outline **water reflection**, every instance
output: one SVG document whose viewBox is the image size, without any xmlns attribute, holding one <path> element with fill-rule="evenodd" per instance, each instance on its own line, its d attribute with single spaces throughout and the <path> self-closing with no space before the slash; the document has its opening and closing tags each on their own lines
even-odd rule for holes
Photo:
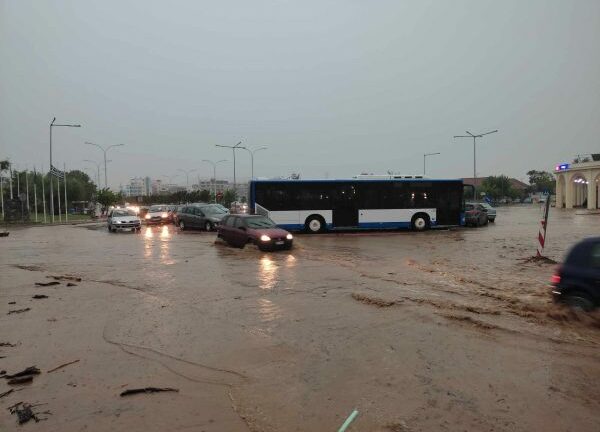
<svg viewBox="0 0 600 432">
<path fill-rule="evenodd" d="M 153 238 L 153 234 L 154 235 L 152 230 L 151 227 L 146 227 L 144 234 L 145 238 L 148 239 L 149 239 Z"/>
<path fill-rule="evenodd" d="M 162 239 L 169 239 L 170 237 L 170 233 L 168 227 L 168 226 L 164 225 L 166 226 L 162 226 L 160 237 Z"/>
<path fill-rule="evenodd" d="M 259 274 L 260 288 L 266 290 L 270 290 L 274 288 L 277 283 L 277 279 L 278 267 L 276 264 L 269 256 L 266 255 L 261 257 L 260 262 Z"/>
<path fill-rule="evenodd" d="M 275 320 L 281 317 L 282 313 L 281 308 L 268 299 L 260 298 L 262 299 L 258 299 L 258 309 L 260 316 L 261 322 L 270 322 Z"/>
</svg>

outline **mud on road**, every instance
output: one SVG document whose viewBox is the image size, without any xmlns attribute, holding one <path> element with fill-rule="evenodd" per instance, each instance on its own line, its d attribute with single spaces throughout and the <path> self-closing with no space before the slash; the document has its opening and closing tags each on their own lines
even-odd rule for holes
<svg viewBox="0 0 600 432">
<path fill-rule="evenodd" d="M 47 420 L 27 427 L 47 431 L 110 430 L 193 431 L 335 431 L 355 407 L 360 414 L 348 430 L 355 431 L 596 431 L 600 430 L 600 321 L 597 315 L 578 315 L 551 303 L 547 285 L 554 265 L 525 260 L 535 253 L 539 209 L 532 207 L 500 208 L 497 222 L 486 228 L 433 231 L 423 233 L 391 232 L 298 236 L 292 252 L 264 253 L 252 248 L 232 249 L 215 241 L 214 233 L 180 232 L 172 226 L 144 228 L 141 234 L 109 234 L 103 226 L 69 226 L 17 229 L 0 242 L 0 343 L 0 369 L 10 373 L 35 365 L 42 371 L 33 380 L 0 399 L 0 430 L 13 428 L 17 421 L 5 408 L 21 401 L 43 405 Z M 558 262 L 573 242 L 588 235 L 600 235 L 600 216 L 553 210 L 550 215 L 547 255 Z M 179 391 L 119 396 L 124 390 L 145 387 L 172 388 Z M 10 388 L 0 380 L 0 395 Z M 10 311 L 28 308 L 26 312 L 8 315 Z M 59 285 L 34 285 L 55 280 Z"/>
</svg>

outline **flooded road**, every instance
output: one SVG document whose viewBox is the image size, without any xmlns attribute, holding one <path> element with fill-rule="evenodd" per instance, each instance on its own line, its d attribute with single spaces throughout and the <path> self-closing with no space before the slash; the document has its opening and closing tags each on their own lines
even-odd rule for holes
<svg viewBox="0 0 600 432">
<path fill-rule="evenodd" d="M 348 431 L 600 431 L 600 324 L 596 315 L 576 315 L 550 303 L 548 284 L 554 266 L 524 261 L 535 254 L 540 210 L 531 206 L 500 208 L 496 223 L 483 228 L 421 232 L 385 232 L 297 236 L 293 251 L 267 254 L 252 247 L 234 249 L 215 241 L 214 233 L 180 232 L 172 226 L 144 228 L 140 234 L 109 234 L 104 226 L 68 226 L 16 229 L 0 243 L 0 342 L 14 343 L 15 347 L 0 347 L 0 369 L 12 372 L 36 364 L 43 372 L 28 387 L 0 399 L 2 409 L 20 401 L 43 404 L 51 413 L 45 422 L 27 427 L 50 431 L 110 430 L 193 431 L 335 431 L 355 407 L 360 413 Z M 600 235 L 600 216 L 551 210 L 546 255 L 558 262 L 573 243 L 589 235 Z M 180 392 L 118 397 L 123 389 L 149 386 L 178 388 Z M 73 275 L 83 278 L 73 286 L 34 287 L 54 275 Z M 0 426 L 10 429 L 16 422 L 5 408 L 0 411 Z M 80 361 L 50 374 L 46 371 L 75 359 Z M 7 315 L 10 310 L 30 307 L 28 312 Z M 34 294 L 46 294 L 48 299 L 32 300 Z M 9 388 L 1 381 L 0 394 Z"/>
</svg>

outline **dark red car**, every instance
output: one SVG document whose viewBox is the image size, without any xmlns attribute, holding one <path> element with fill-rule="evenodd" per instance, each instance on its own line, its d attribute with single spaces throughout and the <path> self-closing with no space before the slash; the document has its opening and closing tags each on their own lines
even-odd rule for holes
<svg viewBox="0 0 600 432">
<path fill-rule="evenodd" d="M 229 215 L 224 217 L 218 227 L 218 232 L 217 236 L 233 246 L 242 248 L 249 243 L 253 243 L 262 251 L 278 249 L 290 249 L 293 244 L 293 236 L 288 231 L 278 228 L 274 222 L 267 217 L 259 215 Z"/>
</svg>

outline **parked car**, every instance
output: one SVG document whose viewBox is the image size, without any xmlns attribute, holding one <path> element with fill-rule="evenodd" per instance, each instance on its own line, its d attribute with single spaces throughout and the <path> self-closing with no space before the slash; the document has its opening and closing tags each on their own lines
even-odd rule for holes
<svg viewBox="0 0 600 432">
<path fill-rule="evenodd" d="M 109 232 L 124 231 L 141 231 L 141 221 L 139 217 L 133 211 L 126 209 L 120 209 L 116 208 L 109 211 L 107 219 L 107 224 Z"/>
<path fill-rule="evenodd" d="M 489 223 L 490 222 L 495 222 L 496 217 L 497 213 L 496 209 L 486 202 L 480 202 L 482 203 L 478 203 L 486 209 Z"/>
<path fill-rule="evenodd" d="M 246 244 L 251 243 L 255 244 L 260 250 L 264 251 L 278 249 L 291 249 L 293 244 L 293 235 L 287 231 L 277 227 L 275 223 L 267 217 L 259 215 L 227 215 L 223 219 L 218 228 L 218 237 L 233 246 L 243 248 Z"/>
<path fill-rule="evenodd" d="M 153 205 L 149 207 L 144 219 L 147 224 L 161 224 L 169 222 L 173 219 L 169 215 L 169 209 L 167 205 Z"/>
<path fill-rule="evenodd" d="M 600 306 L 600 236 L 583 240 L 576 244 L 569 252 L 565 260 L 558 268 L 552 277 L 551 281 L 552 285 L 552 293 L 555 301 L 565 303 L 573 307 L 589 311 Z"/>
<path fill-rule="evenodd" d="M 475 226 L 477 227 L 488 224 L 488 218 L 487 211 L 484 206 L 479 203 L 466 203 L 465 208 L 465 226 Z"/>
<path fill-rule="evenodd" d="M 183 230 L 190 228 L 200 228 L 207 231 L 211 231 L 220 224 L 221 221 L 226 214 L 222 210 L 210 205 L 195 205 L 185 205 L 181 207 L 176 216 L 180 229 Z"/>
</svg>

